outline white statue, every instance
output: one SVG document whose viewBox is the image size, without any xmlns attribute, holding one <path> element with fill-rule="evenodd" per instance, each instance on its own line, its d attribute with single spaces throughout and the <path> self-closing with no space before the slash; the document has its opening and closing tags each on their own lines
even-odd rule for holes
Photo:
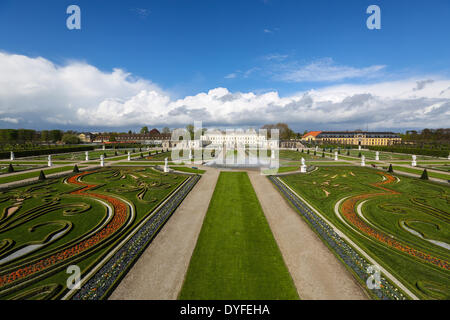
<svg viewBox="0 0 450 320">
<path fill-rule="evenodd" d="M 192 150 L 193 149 L 189 149 L 189 160 L 192 160 L 193 159 Z"/>
<path fill-rule="evenodd" d="M 339 152 L 335 151 L 334 156 L 334 160 L 337 161 L 338 161 L 338 153 Z"/>
<path fill-rule="evenodd" d="M 361 150 L 361 145 L 359 145 L 358 148 L 358 150 Z"/>
<path fill-rule="evenodd" d="M 415 167 L 416 165 L 417 167 L 416 159 L 416 155 L 412 155 L 412 161 L 411 166 Z"/>
<path fill-rule="evenodd" d="M 271 159 L 275 159 L 275 149 L 271 149 Z"/>
<path fill-rule="evenodd" d="M 302 166 L 301 164 L 300 171 L 302 173 L 306 173 L 306 167 L 307 169 L 305 162 L 305 160 L 302 156 L 301 160 Z"/>
<path fill-rule="evenodd" d="M 362 155 L 361 160 L 361 166 L 365 166 L 365 157 L 366 156 Z"/>
<path fill-rule="evenodd" d="M 50 155 L 48 155 L 48 166 L 51 167 L 52 165 L 52 156 Z"/>
<path fill-rule="evenodd" d="M 131 153 L 132 152 L 128 151 L 128 156 L 127 160 L 130 161 L 131 161 Z"/>
<path fill-rule="evenodd" d="M 379 151 L 376 151 L 375 160 L 378 161 L 379 161 Z"/>
<path fill-rule="evenodd" d="M 168 158 L 166 156 L 165 160 L 164 171 L 165 173 L 169 172 L 168 162 Z"/>
<path fill-rule="evenodd" d="M 103 145 L 102 148 L 102 150 L 105 150 L 105 145 Z"/>
<path fill-rule="evenodd" d="M 104 167 L 104 155 L 100 155 L 100 166 L 103 167 Z"/>
<path fill-rule="evenodd" d="M 13 161 L 15 160 L 15 156 L 13 151 L 11 151 L 10 154 L 10 160 Z"/>
<path fill-rule="evenodd" d="M 87 150 L 85 153 L 85 161 L 89 161 L 89 153 Z"/>
</svg>

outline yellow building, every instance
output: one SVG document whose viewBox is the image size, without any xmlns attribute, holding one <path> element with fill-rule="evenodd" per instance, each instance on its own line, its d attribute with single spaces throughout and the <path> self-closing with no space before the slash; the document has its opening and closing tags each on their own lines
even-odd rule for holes
<svg viewBox="0 0 450 320">
<path fill-rule="evenodd" d="M 319 143 L 324 144 L 354 145 L 369 146 L 383 146 L 397 144 L 401 143 L 401 139 L 399 135 L 391 132 L 374 132 L 352 131 L 310 131 L 302 137 L 302 141 Z"/>
<path fill-rule="evenodd" d="M 81 133 L 78 135 L 78 139 L 79 138 L 81 142 L 86 143 L 91 143 L 93 139 L 93 135 L 89 133 Z"/>
</svg>

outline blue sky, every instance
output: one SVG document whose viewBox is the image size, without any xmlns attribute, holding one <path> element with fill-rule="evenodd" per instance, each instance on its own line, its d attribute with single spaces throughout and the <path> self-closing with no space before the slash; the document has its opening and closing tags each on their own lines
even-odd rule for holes
<svg viewBox="0 0 450 320">
<path fill-rule="evenodd" d="M 447 38 L 450 30 L 450 0 L 417 1 L 411 0 L 381 1 L 377 0 L 313 1 L 252 0 L 238 1 L 199 0 L 123 1 L 100 0 L 78 1 L 44 0 L 38 1 L 0 0 L 0 51 L 8 55 L 20 55 L 32 59 L 42 57 L 60 69 L 77 62 L 97 68 L 101 73 L 110 74 L 116 67 L 131 75 L 125 81 L 139 78 L 148 82 L 147 91 L 155 90 L 168 97 L 172 102 L 219 88 L 226 88 L 230 94 L 251 93 L 257 96 L 276 91 L 280 99 L 335 86 L 368 86 L 380 83 L 406 81 L 410 82 L 448 80 L 450 71 L 450 42 Z M 12 98 L 0 96 L 0 117 L 19 120 L 6 122 L 0 125 L 39 127 L 43 125 L 80 127 L 80 123 L 67 121 L 44 118 L 31 123 L 25 114 L 14 114 L 6 109 Z M 82 30 L 67 30 L 65 9 L 72 3 L 81 7 Z M 375 3 L 381 7 L 381 30 L 369 30 L 366 26 L 366 7 Z M 330 121 L 316 122 L 315 128 L 361 126 L 373 119 L 348 118 L 337 124 L 330 114 Z M 434 126 L 430 119 L 416 120 L 405 123 L 391 123 L 386 128 L 409 128 L 415 126 Z M 234 119 L 226 116 L 223 121 L 205 117 L 206 123 L 213 125 L 231 125 Z M 120 96 L 104 94 L 103 99 L 128 99 L 138 93 L 132 90 Z M 112 127 L 140 126 L 127 118 L 121 125 L 119 120 L 108 125 Z M 182 111 L 181 107 L 192 108 L 185 102 L 165 107 Z M 97 107 L 83 101 L 74 111 Z M 79 103 L 75 97 L 62 102 L 72 108 Z M 298 119 L 293 127 L 304 128 L 307 119 Z M 241 125 L 259 125 L 258 120 L 237 122 Z M 262 122 L 279 119 L 274 115 L 260 118 Z M 351 90 L 348 97 L 368 91 Z M 448 106 L 444 103 L 441 116 L 447 116 Z M 427 93 L 422 99 L 437 99 L 432 93 Z M 88 127 L 99 127 L 105 122 L 90 123 Z M 148 118 L 156 126 L 163 120 L 159 120 Z M 182 117 L 173 123 L 188 121 L 187 117 Z M 445 90 L 446 82 L 440 84 L 439 91 Z M 234 113 L 242 112 L 236 102 Z M 19 103 L 21 97 L 15 97 L 13 103 Z M 147 101 L 150 111 L 153 103 Z M 380 128 L 379 120 L 374 126 Z M 436 104 L 433 100 L 427 106 Z"/>
</svg>

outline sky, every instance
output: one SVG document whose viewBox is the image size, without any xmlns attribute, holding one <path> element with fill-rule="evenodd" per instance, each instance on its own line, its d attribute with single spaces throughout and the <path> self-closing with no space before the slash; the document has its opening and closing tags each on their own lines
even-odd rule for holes
<svg viewBox="0 0 450 320">
<path fill-rule="evenodd" d="M 450 121 L 450 0 L 369 0 L 291 0 L 161 0 L 155 1 L 71 0 L 0 0 L 0 128 L 71 129 L 82 131 L 137 130 L 142 126 L 155 127 L 184 127 L 195 120 L 202 120 L 205 127 L 258 127 L 266 123 L 287 122 L 294 130 L 351 130 L 358 129 L 403 131 L 412 129 L 449 127 Z M 81 30 L 69 30 L 66 25 L 68 5 L 78 5 L 81 11 Z M 381 10 L 381 29 L 368 29 L 366 22 L 370 15 L 365 11 L 370 5 L 378 5 Z"/>
</svg>

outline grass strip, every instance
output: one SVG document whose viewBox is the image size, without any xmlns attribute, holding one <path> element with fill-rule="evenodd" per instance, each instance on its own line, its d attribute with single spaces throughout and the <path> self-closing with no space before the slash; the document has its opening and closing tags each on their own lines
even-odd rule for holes
<svg viewBox="0 0 450 320">
<path fill-rule="evenodd" d="M 299 299 L 298 294 L 262 210 L 259 202 L 246 172 L 221 172 L 194 251 L 182 289 L 179 296 L 180 299 L 276 299 Z"/>
</svg>

